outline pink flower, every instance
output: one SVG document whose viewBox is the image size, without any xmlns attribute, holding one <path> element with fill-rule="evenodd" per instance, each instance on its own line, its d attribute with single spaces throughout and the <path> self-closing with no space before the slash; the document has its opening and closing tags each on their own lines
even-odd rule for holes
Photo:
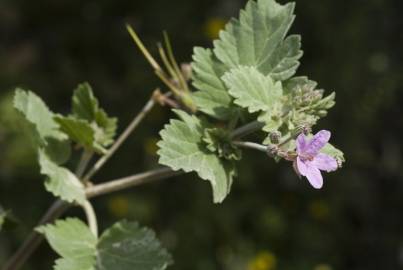
<svg viewBox="0 0 403 270">
<path fill-rule="evenodd" d="M 321 174 L 321 170 L 327 172 L 334 171 L 338 168 L 338 164 L 335 158 L 320 152 L 319 151 L 326 145 L 330 138 L 331 134 L 328 130 L 321 130 L 313 136 L 313 138 L 309 141 L 306 140 L 306 136 L 304 134 L 300 134 L 297 138 L 296 143 L 297 153 L 297 157 L 293 164 L 296 171 L 299 175 L 305 176 L 313 187 L 317 189 L 321 188 L 323 184 L 323 179 Z"/>
</svg>

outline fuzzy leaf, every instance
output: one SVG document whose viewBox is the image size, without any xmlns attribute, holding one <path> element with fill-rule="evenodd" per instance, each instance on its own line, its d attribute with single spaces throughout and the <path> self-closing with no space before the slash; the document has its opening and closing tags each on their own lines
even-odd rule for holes
<svg viewBox="0 0 403 270">
<path fill-rule="evenodd" d="M 54 115 L 48 108 L 41 98 L 40 98 L 31 91 L 25 91 L 18 88 L 15 93 L 14 102 L 14 107 L 22 113 L 26 118 L 30 122 L 35 125 L 37 131 L 41 139 L 45 140 L 48 136 L 49 137 L 55 138 L 60 140 L 67 139 L 66 135 L 59 131 L 59 125 L 54 121 L 53 117 Z"/>
<path fill-rule="evenodd" d="M 98 153 L 104 153 L 106 150 L 98 143 L 97 138 L 97 131 L 100 132 L 95 125 L 91 125 L 88 121 L 79 119 L 72 116 L 67 117 L 60 115 L 56 115 L 54 118 L 56 122 L 60 124 L 60 129 L 66 134 L 68 135 L 70 139 L 83 146 L 88 149 L 93 150 Z"/>
<path fill-rule="evenodd" d="M 218 203 L 223 201 L 229 192 L 235 172 L 231 162 L 219 159 L 215 154 L 206 149 L 203 140 L 203 133 L 204 129 L 209 128 L 209 125 L 198 118 L 190 115 L 182 111 L 176 110 L 176 112 L 182 120 L 171 120 L 160 133 L 162 140 L 157 144 L 160 148 L 158 152 L 160 158 L 159 163 L 170 167 L 174 170 L 183 170 L 187 172 L 195 171 L 202 179 L 210 181 L 213 191 L 214 202 Z"/>
<path fill-rule="evenodd" d="M 124 221 L 117 223 L 103 233 L 99 240 L 94 236 L 83 222 L 75 218 L 67 218 L 69 219 L 56 221 L 54 225 L 46 225 L 38 228 L 37 231 L 44 234 L 52 248 L 62 257 L 56 261 L 54 270 L 113 270 L 117 269 L 122 270 L 163 270 L 172 263 L 172 259 L 169 253 L 163 248 L 153 232 L 149 229 L 139 226 L 138 223 Z"/>
<path fill-rule="evenodd" d="M 98 143 L 105 147 L 110 145 L 113 141 L 113 138 L 115 135 L 117 127 L 117 119 L 108 116 L 104 110 L 99 107 L 99 103 L 93 93 L 91 86 L 87 83 L 83 83 L 78 86 L 74 93 L 72 100 L 72 108 L 73 116 L 79 119 L 85 120 L 92 124 L 96 123 L 97 129 L 97 139 Z"/>
<path fill-rule="evenodd" d="M 234 102 L 240 106 L 248 109 L 249 113 L 253 113 L 259 111 L 270 111 L 276 103 L 280 102 L 282 95 L 282 89 L 281 82 L 274 82 L 270 76 L 266 76 L 261 73 L 254 67 L 240 67 L 238 68 L 234 68 L 223 76 L 223 80 L 229 89 L 229 93 L 235 98 Z"/>
<path fill-rule="evenodd" d="M 14 107 L 23 114 L 26 119 L 31 123 L 34 128 L 37 135 L 39 147 L 44 148 L 50 158 L 54 161 L 59 164 L 65 163 L 69 159 L 71 151 L 70 147 L 70 143 L 67 136 L 62 132 L 60 131 L 58 123 L 53 119 L 54 113 L 50 111 L 42 99 L 30 91 L 25 91 L 17 88 L 14 98 Z"/>
<path fill-rule="evenodd" d="M 92 234 L 87 225 L 78 219 L 74 218 L 69 218 L 65 220 L 57 220 L 54 225 L 47 225 L 37 228 L 37 231 L 44 234 L 50 245 L 62 258 L 56 260 L 54 270 L 95 270 L 95 260 L 97 239 L 94 234 Z"/>
<path fill-rule="evenodd" d="M 330 156 L 334 158 L 338 161 L 340 165 L 345 162 L 344 153 L 340 150 L 333 146 L 332 144 L 328 143 L 319 151 Z"/>
<path fill-rule="evenodd" d="M 295 17 L 293 14 L 294 8 L 294 3 L 281 5 L 272 0 L 259 0 L 257 1 L 249 1 L 245 9 L 241 10 L 239 19 L 232 19 L 227 25 L 224 31 L 220 31 L 220 39 L 214 42 L 214 52 L 218 59 L 229 68 L 235 68 L 241 65 L 257 67 L 256 68 L 265 75 L 271 75 L 272 79 L 282 81 L 287 79 L 294 75 L 299 63 L 298 59 L 302 56 L 300 37 L 295 35 L 289 37 L 284 39 Z"/>
<path fill-rule="evenodd" d="M 210 49 L 207 49 L 196 47 L 193 54 L 192 70 L 193 78 L 193 86 L 200 91 L 198 91 L 193 94 L 193 98 L 199 110 L 211 116 L 221 120 L 227 120 L 231 118 L 234 112 L 232 101 L 232 97 L 227 92 L 227 90 L 221 78 L 227 69 L 215 56 Z"/>
<path fill-rule="evenodd" d="M 124 270 L 130 270 L 134 269 L 139 270 L 161 270 L 165 269 L 173 262 L 171 257 L 167 251 L 163 248 L 158 240 L 155 236 L 155 233 L 147 228 L 142 228 L 136 223 L 131 223 L 126 221 L 122 221 L 114 225 L 109 229 L 103 233 L 99 240 L 97 247 L 97 270 L 111 270 L 115 269 Z"/>
<path fill-rule="evenodd" d="M 71 172 L 67 169 L 59 166 L 55 163 L 47 156 L 43 150 L 39 150 L 39 162 L 41 169 L 41 173 L 47 176 L 48 178 L 45 183 L 46 189 L 54 195 L 70 203 L 75 202 L 82 204 L 86 201 L 85 191 L 83 185 L 77 177 Z"/>
</svg>

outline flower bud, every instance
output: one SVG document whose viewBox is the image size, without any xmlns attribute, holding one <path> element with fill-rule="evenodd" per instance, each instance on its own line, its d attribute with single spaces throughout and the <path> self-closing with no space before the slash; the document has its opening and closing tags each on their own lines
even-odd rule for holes
<svg viewBox="0 0 403 270">
<path fill-rule="evenodd" d="M 271 143 L 276 144 L 278 144 L 280 142 L 281 134 L 279 131 L 273 131 L 275 132 L 271 132 L 269 135 L 269 136 Z"/>
</svg>

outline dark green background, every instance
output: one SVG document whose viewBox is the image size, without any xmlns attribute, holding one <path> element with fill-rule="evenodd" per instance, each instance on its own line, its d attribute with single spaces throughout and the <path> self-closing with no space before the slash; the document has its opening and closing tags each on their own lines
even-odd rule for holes
<svg viewBox="0 0 403 270">
<path fill-rule="evenodd" d="M 346 269 L 353 270 L 403 269 L 403 209 L 402 126 L 403 24 L 401 0 L 356 0 L 346 1 L 324 0 L 297 0 L 297 18 L 291 32 L 302 34 L 304 55 L 298 75 L 307 75 L 329 91 L 337 91 L 336 105 L 317 127 L 331 130 L 333 143 L 345 152 L 347 162 L 343 168 L 334 173 L 326 175 L 324 189 L 316 191 L 304 180 L 299 180 L 288 163 L 275 164 L 272 160 L 257 152 L 246 151 L 231 193 L 222 205 L 213 205 L 209 184 L 196 178 L 193 174 L 94 199 L 102 229 L 124 216 L 153 228 L 174 256 L 176 263 L 170 269 L 231 269 L 247 269 L 246 265 L 268 252 L 276 257 L 277 269 L 312 270 Z M 190 61 L 193 45 L 210 46 L 211 40 L 205 32 L 206 25 L 214 18 L 227 19 L 238 14 L 245 1 L 237 0 L 150 0 L 146 1 L 106 0 L 95 1 L 61 0 L 0 0 L 0 203 L 6 208 L 11 208 L 21 223 L 14 231 L 0 232 L 0 265 L 20 244 L 53 199 L 44 189 L 33 149 L 21 120 L 11 108 L 11 93 L 16 86 L 33 90 L 45 100 L 54 112 L 68 112 L 73 88 L 82 81 L 90 81 L 101 103 L 111 115 L 119 117 L 120 131 L 140 109 L 154 88 L 161 85 L 142 56 L 135 48 L 125 30 L 125 23 L 132 24 L 153 52 L 163 29 L 169 32 L 178 60 Z M 161 128 L 171 115 L 166 107 L 155 110 L 112 160 L 95 178 L 98 182 L 139 172 L 156 166 L 156 157 L 151 150 Z M 44 243 L 24 269 L 50 269 L 55 255 Z M 254 270 L 272 270 L 263 264 L 262 268 L 248 268 Z M 68 213 L 82 215 L 78 208 Z"/>
</svg>

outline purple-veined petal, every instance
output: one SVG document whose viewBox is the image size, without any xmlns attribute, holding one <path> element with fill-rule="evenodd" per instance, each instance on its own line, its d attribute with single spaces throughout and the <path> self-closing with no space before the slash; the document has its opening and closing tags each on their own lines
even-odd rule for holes
<svg viewBox="0 0 403 270">
<path fill-rule="evenodd" d="M 319 169 L 325 171 L 329 172 L 334 171 L 338 168 L 338 165 L 337 160 L 330 156 L 322 153 L 320 153 L 316 155 L 312 161 L 312 164 Z"/>
<path fill-rule="evenodd" d="M 313 157 L 316 156 L 321 148 L 324 147 L 329 140 L 331 135 L 330 131 L 324 130 L 320 130 L 322 131 L 317 132 L 311 140 L 309 141 L 304 149 L 304 153 L 308 155 Z"/>
<path fill-rule="evenodd" d="M 305 149 L 306 145 L 305 135 L 302 133 L 297 137 L 296 142 L 296 146 L 297 152 L 298 154 L 303 153 L 304 149 Z"/>
<path fill-rule="evenodd" d="M 310 183 L 314 188 L 319 189 L 323 186 L 323 179 L 320 170 L 317 168 L 315 166 L 312 162 L 308 161 L 304 161 L 297 157 L 297 167 L 300 174 L 306 177 Z"/>
</svg>

